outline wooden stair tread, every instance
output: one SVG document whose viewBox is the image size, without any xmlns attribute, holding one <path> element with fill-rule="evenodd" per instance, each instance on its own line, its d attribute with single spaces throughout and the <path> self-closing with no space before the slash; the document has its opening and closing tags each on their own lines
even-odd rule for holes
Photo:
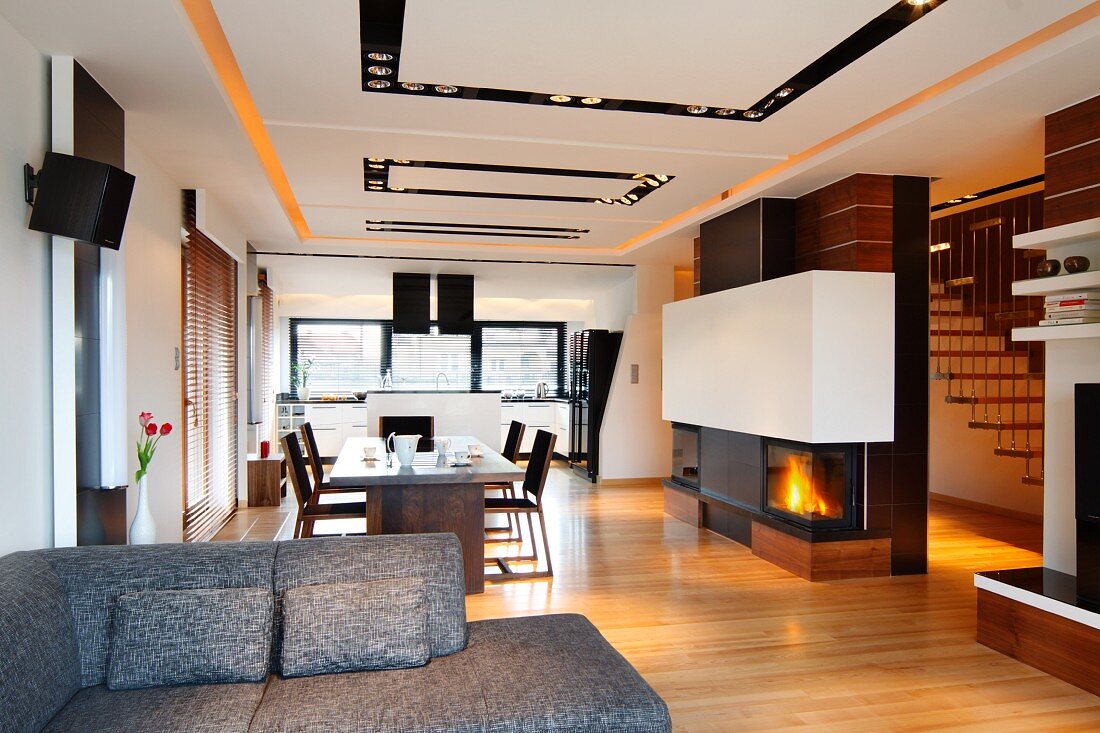
<svg viewBox="0 0 1100 733">
<path fill-rule="evenodd" d="M 976 396 L 946 395 L 945 402 L 957 404 L 1042 404 L 1044 399 L 1042 395 L 1012 395 Z"/>
<path fill-rule="evenodd" d="M 941 356 L 944 357 L 995 357 L 999 356 L 1008 357 L 1024 357 L 1028 356 L 1027 350 L 1015 351 L 990 350 L 934 350 L 929 353 L 933 357 Z"/>
<path fill-rule="evenodd" d="M 1044 480 L 1040 477 L 1024 476 L 1021 480 L 1023 484 L 1029 485 L 1040 486 L 1044 486 Z"/>
<path fill-rule="evenodd" d="M 994 449 L 994 454 L 998 456 L 1025 458 L 1042 458 L 1044 449 L 1040 448 L 1026 448 L 1018 449 L 1008 448 L 998 448 Z"/>
<path fill-rule="evenodd" d="M 990 381 L 1023 380 L 1028 379 L 1041 380 L 1045 377 L 1042 373 L 1028 372 L 1020 373 L 949 373 L 939 376 L 932 374 L 929 378 L 946 378 L 951 380 L 972 381 Z"/>
<path fill-rule="evenodd" d="M 974 421 L 970 421 L 967 426 L 973 429 L 983 429 L 1005 431 L 1035 431 L 1043 429 L 1043 422 L 1018 422 L 1014 423 L 1010 422 Z"/>
</svg>

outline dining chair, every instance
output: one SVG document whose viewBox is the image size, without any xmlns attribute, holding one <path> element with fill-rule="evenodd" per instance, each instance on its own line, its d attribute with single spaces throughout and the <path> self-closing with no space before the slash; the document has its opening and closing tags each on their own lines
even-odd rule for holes
<svg viewBox="0 0 1100 733">
<path fill-rule="evenodd" d="M 311 422 L 305 422 L 299 427 L 306 450 L 308 460 L 314 479 L 313 484 L 316 489 L 322 487 L 327 481 L 324 471 L 325 466 L 332 466 L 337 458 L 333 456 L 321 456 Z"/>
<path fill-rule="evenodd" d="M 434 416 L 408 416 L 404 415 L 392 416 L 379 416 L 379 435 L 384 441 L 391 433 L 404 434 L 418 434 L 422 436 L 418 443 L 417 450 L 421 452 L 431 451 L 433 447 L 434 432 Z"/>
<path fill-rule="evenodd" d="M 298 506 L 293 535 L 295 539 L 313 537 L 315 522 L 325 520 L 366 519 L 366 502 L 318 503 L 318 499 L 322 492 L 314 491 L 296 433 L 291 432 L 284 435 L 281 439 L 284 454 L 288 462 L 288 472 Z"/>
<path fill-rule="evenodd" d="M 519 457 L 519 451 L 526 428 L 524 423 L 514 420 L 510 424 L 501 455 L 510 462 L 516 463 Z M 487 527 L 487 532 L 506 532 L 506 536 L 487 536 L 485 541 L 494 542 L 512 542 L 522 538 L 521 533 L 517 536 L 519 529 L 519 519 L 518 514 L 509 513 L 507 517 L 508 522 L 506 526 L 494 527 Z M 492 482 L 484 484 L 487 491 L 500 491 L 503 498 L 514 498 L 514 485 L 510 482 Z"/>
<path fill-rule="evenodd" d="M 557 437 L 553 432 L 537 430 L 522 483 L 518 488 L 518 496 L 497 498 L 488 496 L 485 501 L 485 513 L 513 513 L 526 515 L 531 541 L 531 554 L 486 559 L 485 564 L 498 566 L 501 574 L 485 576 L 487 580 L 505 580 L 552 577 L 553 573 L 542 499 Z M 535 539 L 532 516 L 537 514 L 546 562 L 546 571 L 538 571 L 539 556 L 538 545 Z M 514 571 L 508 561 L 535 561 L 535 569 L 531 571 Z"/>
</svg>

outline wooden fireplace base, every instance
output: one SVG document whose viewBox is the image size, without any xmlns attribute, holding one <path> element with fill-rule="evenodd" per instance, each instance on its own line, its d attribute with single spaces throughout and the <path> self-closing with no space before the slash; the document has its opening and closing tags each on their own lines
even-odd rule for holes
<svg viewBox="0 0 1100 733">
<path fill-rule="evenodd" d="M 885 576 L 891 575 L 891 540 L 886 538 L 817 542 L 806 541 L 767 526 L 754 520 L 752 526 L 752 550 L 755 555 L 809 581 L 820 581 Z"/>
</svg>

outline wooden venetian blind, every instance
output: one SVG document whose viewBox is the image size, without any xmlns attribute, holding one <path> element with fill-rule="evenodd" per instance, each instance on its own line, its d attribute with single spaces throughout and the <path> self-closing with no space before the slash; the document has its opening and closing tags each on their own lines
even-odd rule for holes
<svg viewBox="0 0 1100 733">
<path fill-rule="evenodd" d="M 274 294 L 264 278 L 260 283 L 259 290 L 262 308 L 260 357 L 261 361 L 259 376 L 261 395 L 262 413 L 260 429 L 260 440 L 274 440 L 275 383 L 276 379 L 275 348 L 275 327 Z"/>
<path fill-rule="evenodd" d="M 195 228 L 195 194 L 189 190 L 184 196 L 185 230 L 182 259 L 183 281 L 183 359 L 185 475 L 183 536 L 185 541 L 208 541 L 236 511 L 238 473 L 237 348 L 237 263 L 217 245 Z"/>
</svg>

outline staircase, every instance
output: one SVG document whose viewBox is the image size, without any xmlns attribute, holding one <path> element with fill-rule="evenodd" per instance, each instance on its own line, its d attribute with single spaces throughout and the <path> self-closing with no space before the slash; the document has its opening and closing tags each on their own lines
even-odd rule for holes
<svg viewBox="0 0 1100 733">
<path fill-rule="evenodd" d="M 1021 480 L 1025 484 L 1042 486 L 1043 480 L 1043 377 L 1041 359 L 1030 353 L 1026 344 L 1016 345 L 1008 339 L 1010 328 L 1020 320 L 1033 318 L 1031 313 L 1022 313 L 1015 303 L 997 303 L 991 308 L 980 308 L 966 292 L 974 283 L 957 284 L 949 288 L 942 282 L 931 282 L 930 287 L 930 379 L 943 384 L 932 387 L 932 396 L 957 407 L 959 421 L 965 420 L 969 429 L 990 431 L 994 438 L 993 455 L 1022 461 Z"/>
</svg>

